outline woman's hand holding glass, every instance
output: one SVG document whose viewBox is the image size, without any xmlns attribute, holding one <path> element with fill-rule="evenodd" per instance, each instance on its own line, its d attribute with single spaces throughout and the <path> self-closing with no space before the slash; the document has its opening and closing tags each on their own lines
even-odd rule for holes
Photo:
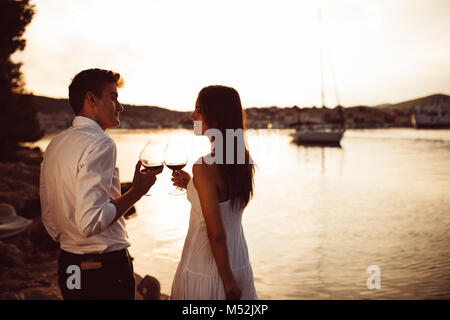
<svg viewBox="0 0 450 320">
<path fill-rule="evenodd" d="M 166 147 L 165 153 L 165 157 L 164 162 L 167 167 L 173 171 L 172 177 L 175 177 L 179 171 L 181 171 L 186 165 L 188 161 L 188 153 L 185 145 L 180 142 L 170 142 Z M 179 187 L 176 188 L 176 189 L 169 192 L 170 195 L 182 195 L 186 194 L 186 191 Z M 187 187 L 188 180 L 186 184 Z"/>
<path fill-rule="evenodd" d="M 187 189 L 187 186 L 191 178 L 191 177 L 186 171 L 182 170 L 177 170 L 172 172 L 172 177 L 171 181 L 173 182 L 173 185 L 179 188 Z"/>
</svg>

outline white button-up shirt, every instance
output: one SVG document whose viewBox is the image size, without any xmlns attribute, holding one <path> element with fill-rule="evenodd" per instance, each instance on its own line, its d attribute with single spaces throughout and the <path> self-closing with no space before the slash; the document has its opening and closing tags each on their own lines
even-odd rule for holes
<svg viewBox="0 0 450 320">
<path fill-rule="evenodd" d="M 43 223 L 50 236 L 59 243 L 61 248 L 66 251 L 78 254 L 91 253 L 100 253 L 120 250 L 130 246 L 123 217 L 112 223 L 116 215 L 116 206 L 109 201 L 121 196 L 119 173 L 116 163 L 116 147 L 114 142 L 95 121 L 85 117 L 77 116 L 73 121 L 72 126 L 54 137 L 46 149 L 41 167 L 40 184 L 40 197 Z"/>
</svg>

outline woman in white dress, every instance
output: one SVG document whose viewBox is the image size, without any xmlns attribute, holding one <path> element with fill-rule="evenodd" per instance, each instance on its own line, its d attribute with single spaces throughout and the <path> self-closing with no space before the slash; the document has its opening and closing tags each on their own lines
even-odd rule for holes
<svg viewBox="0 0 450 320">
<path fill-rule="evenodd" d="M 172 180 L 174 185 L 187 189 L 187 197 L 191 204 L 189 227 L 180 261 L 172 285 L 171 299 L 194 300 L 243 299 L 248 300 L 257 299 L 252 270 L 249 260 L 248 252 L 241 221 L 243 212 L 253 194 L 253 183 L 254 167 L 244 140 L 245 118 L 239 95 L 235 89 L 223 86 L 211 86 L 201 89 L 197 99 L 195 109 L 189 118 L 195 122 L 196 134 L 200 134 L 198 126 L 201 122 L 201 134 L 209 136 L 213 147 L 212 153 L 199 159 L 193 167 L 193 177 L 184 171 L 174 171 Z M 223 149 L 219 145 L 219 141 L 214 142 L 214 137 L 209 133 L 213 132 L 216 136 L 219 130 L 223 139 Z M 227 129 L 235 130 L 237 138 L 225 135 Z M 210 159 L 216 160 L 212 165 Z M 242 150 L 237 149 L 242 146 Z"/>
</svg>

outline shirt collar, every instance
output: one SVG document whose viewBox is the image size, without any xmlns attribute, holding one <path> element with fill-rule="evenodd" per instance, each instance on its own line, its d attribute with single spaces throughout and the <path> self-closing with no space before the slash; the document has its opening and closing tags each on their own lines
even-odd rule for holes
<svg viewBox="0 0 450 320">
<path fill-rule="evenodd" d="M 97 128 L 103 132 L 104 132 L 102 128 L 100 126 L 96 121 L 86 117 L 80 116 L 76 116 L 73 121 L 72 124 L 73 127 L 82 126 L 88 126 Z"/>
</svg>

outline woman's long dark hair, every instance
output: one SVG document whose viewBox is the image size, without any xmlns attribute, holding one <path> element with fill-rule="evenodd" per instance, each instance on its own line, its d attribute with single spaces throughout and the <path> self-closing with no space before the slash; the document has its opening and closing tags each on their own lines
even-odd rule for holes
<svg viewBox="0 0 450 320">
<path fill-rule="evenodd" d="M 251 160 L 248 149 L 243 135 L 237 138 L 245 141 L 227 141 L 228 138 L 226 133 L 226 129 L 240 130 L 245 131 L 245 113 L 242 108 L 240 97 L 237 91 L 230 87 L 214 85 L 203 88 L 199 93 L 198 100 L 200 111 L 204 121 L 209 129 L 217 129 L 222 133 L 223 141 L 223 164 L 217 164 L 226 183 L 230 200 L 233 208 L 245 208 L 253 195 L 254 178 L 254 165 Z M 234 147 L 233 162 L 227 165 L 227 143 L 233 143 Z M 245 147 L 245 162 L 240 165 L 238 161 L 238 151 L 237 149 L 239 144 Z"/>
</svg>

